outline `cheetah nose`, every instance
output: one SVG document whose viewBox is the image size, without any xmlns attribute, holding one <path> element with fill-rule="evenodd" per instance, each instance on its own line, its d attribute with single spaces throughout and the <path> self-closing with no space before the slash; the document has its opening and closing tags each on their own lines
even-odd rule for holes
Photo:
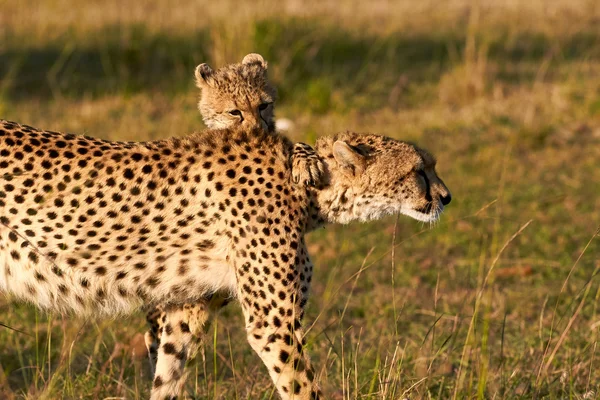
<svg viewBox="0 0 600 400">
<path fill-rule="evenodd" d="M 448 205 L 451 201 L 451 195 L 449 194 L 445 196 L 440 196 L 440 200 L 444 206 Z"/>
</svg>

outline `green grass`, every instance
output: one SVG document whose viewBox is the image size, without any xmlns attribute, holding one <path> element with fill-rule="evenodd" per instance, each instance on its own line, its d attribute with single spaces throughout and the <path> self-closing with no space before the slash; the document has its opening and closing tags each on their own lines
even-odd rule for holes
<svg viewBox="0 0 600 400">
<path fill-rule="evenodd" d="M 89 7 L 62 0 L 0 2 L 0 117 L 43 128 L 124 140 L 144 140 L 184 134 L 202 128 L 192 76 L 195 65 L 205 61 L 216 67 L 254 51 L 264 54 L 280 93 L 277 115 L 294 121 L 289 137 L 313 143 L 316 137 L 342 130 L 370 131 L 416 142 L 438 156 L 438 171 L 453 193 L 453 202 L 433 228 L 401 217 L 363 225 L 331 226 L 310 234 L 307 240 L 317 268 L 307 315 L 309 349 L 327 394 L 336 399 L 456 398 L 591 399 L 600 395 L 600 258 L 600 99 L 600 9 L 595 1 L 509 2 L 407 2 L 365 4 L 350 0 L 342 6 L 320 1 L 296 10 L 293 2 L 265 1 L 253 6 L 226 1 L 216 4 L 155 2 L 150 8 L 131 1 Z M 93 321 L 41 314 L 29 306 L 0 299 L 0 322 L 14 329 L 0 328 L 0 398 L 146 398 L 151 387 L 139 335 L 145 328 L 142 314 L 124 320 Z M 239 306 L 231 305 L 213 323 L 201 356 L 191 363 L 188 391 L 200 399 L 275 399 L 267 371 L 246 342 Z"/>
</svg>

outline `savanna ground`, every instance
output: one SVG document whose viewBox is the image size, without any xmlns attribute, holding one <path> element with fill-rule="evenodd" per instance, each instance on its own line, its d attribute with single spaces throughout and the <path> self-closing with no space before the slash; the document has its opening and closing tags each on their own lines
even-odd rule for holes
<svg viewBox="0 0 600 400">
<path fill-rule="evenodd" d="M 145 140 L 189 133 L 203 128 L 196 106 L 193 68 L 202 61 L 217 67 L 257 51 L 270 62 L 270 75 L 279 88 L 278 117 L 292 120 L 291 139 L 313 143 L 316 137 L 345 129 L 376 132 L 418 143 L 438 156 L 438 170 L 455 197 L 435 227 L 396 217 L 365 225 L 333 226 L 310 234 L 308 240 L 317 269 L 307 316 L 309 347 L 327 393 L 342 399 L 493 398 L 591 399 L 600 397 L 600 236 L 600 2 L 583 0 L 410 2 L 256 1 L 242 4 L 229 0 L 215 2 L 111 0 L 86 4 L 65 0 L 0 0 L 0 117 L 43 128 L 124 140 Z M 140 335 L 146 329 L 141 313 L 124 320 L 88 321 L 44 314 L 1 297 L 0 328 L 0 396 L 4 399 L 147 398 L 150 386 Z M 229 306 L 210 328 L 203 356 L 191 363 L 188 391 L 200 399 L 275 399 L 267 371 L 246 342 L 239 306 Z"/>
</svg>

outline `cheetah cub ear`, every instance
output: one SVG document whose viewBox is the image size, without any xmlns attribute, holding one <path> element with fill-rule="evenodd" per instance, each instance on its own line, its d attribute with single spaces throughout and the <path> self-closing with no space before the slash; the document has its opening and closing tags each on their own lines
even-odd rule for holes
<svg viewBox="0 0 600 400">
<path fill-rule="evenodd" d="M 256 53 L 250 53 L 243 58 L 242 63 L 242 64 L 246 65 L 257 64 L 259 65 L 266 70 L 268 66 L 268 64 L 260 54 Z"/>
<path fill-rule="evenodd" d="M 333 155 L 341 170 L 346 176 L 354 177 L 365 171 L 366 163 L 365 157 L 354 148 L 345 142 L 338 140 L 333 144 Z"/>
<path fill-rule="evenodd" d="M 195 70 L 196 86 L 201 89 L 208 87 L 211 87 L 214 81 L 213 76 L 214 72 L 212 68 L 206 63 L 201 63 L 203 64 L 198 65 Z"/>
</svg>

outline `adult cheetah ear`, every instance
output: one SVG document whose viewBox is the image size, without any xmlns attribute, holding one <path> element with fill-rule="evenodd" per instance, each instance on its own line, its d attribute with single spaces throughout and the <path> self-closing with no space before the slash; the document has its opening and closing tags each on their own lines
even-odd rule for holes
<svg viewBox="0 0 600 400">
<path fill-rule="evenodd" d="M 204 63 L 198 65 L 195 70 L 196 86 L 201 89 L 212 86 L 213 80 L 213 75 L 214 71 L 208 64 Z"/>
<path fill-rule="evenodd" d="M 267 70 L 268 64 L 260 54 L 256 53 L 250 53 L 243 58 L 242 63 L 244 65 L 259 64 L 263 69 Z"/>
<path fill-rule="evenodd" d="M 338 140 L 333 145 L 333 155 L 343 173 L 351 178 L 365 171 L 366 162 L 365 157 L 354 148 L 345 142 Z"/>
</svg>

